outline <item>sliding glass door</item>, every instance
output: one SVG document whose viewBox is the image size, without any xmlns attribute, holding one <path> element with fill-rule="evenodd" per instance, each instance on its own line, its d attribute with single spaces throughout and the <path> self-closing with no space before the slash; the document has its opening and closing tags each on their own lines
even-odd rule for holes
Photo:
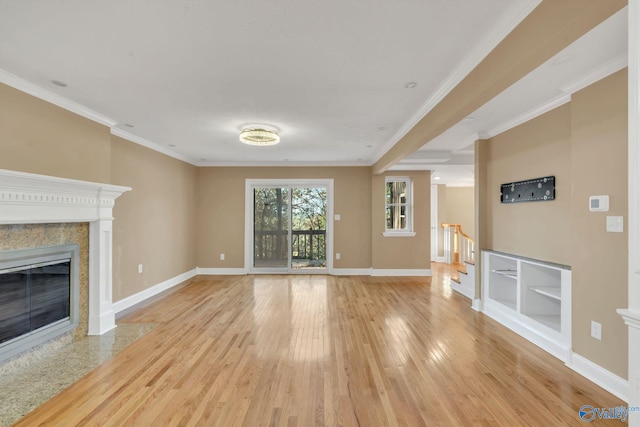
<svg viewBox="0 0 640 427">
<path fill-rule="evenodd" d="M 255 272 L 323 272 L 327 271 L 328 234 L 329 185 L 280 184 L 254 183 L 248 189 L 251 193 L 252 203 L 251 222 L 251 270 Z"/>
<path fill-rule="evenodd" d="M 327 194 L 326 188 L 318 187 L 293 187 L 291 193 L 291 268 L 295 269 L 306 268 L 327 268 L 326 233 L 327 216 L 326 212 Z"/>
<path fill-rule="evenodd" d="M 254 206 L 254 259 L 253 266 L 257 268 L 289 268 L 289 224 L 289 188 L 254 188 L 253 192 Z"/>
</svg>

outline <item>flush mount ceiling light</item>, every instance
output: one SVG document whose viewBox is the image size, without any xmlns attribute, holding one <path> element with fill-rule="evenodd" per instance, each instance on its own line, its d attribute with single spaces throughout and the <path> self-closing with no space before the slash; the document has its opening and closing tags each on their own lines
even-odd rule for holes
<svg viewBox="0 0 640 427">
<path fill-rule="evenodd" d="M 261 128 L 245 128 L 241 132 L 239 137 L 240 141 L 246 144 L 257 146 L 267 146 L 274 145 L 280 142 L 280 138 L 278 132 L 274 130 L 265 129 Z"/>
</svg>

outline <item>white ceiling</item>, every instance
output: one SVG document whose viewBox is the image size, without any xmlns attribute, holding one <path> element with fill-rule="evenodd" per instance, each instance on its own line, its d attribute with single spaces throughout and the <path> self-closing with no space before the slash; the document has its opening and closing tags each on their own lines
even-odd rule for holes
<svg viewBox="0 0 640 427">
<path fill-rule="evenodd" d="M 408 131 L 443 95 L 443 89 L 454 85 L 538 4 L 540 0 L 416 0 L 363 2 L 354 0 L 330 2 L 268 1 L 247 0 L 236 2 L 193 0 L 116 0 L 111 2 L 0 0 L 0 80 L 111 125 L 114 133 L 195 164 L 204 165 L 371 165 Z M 544 66 L 473 114 L 475 121 L 461 123 L 414 155 L 438 159 L 438 172 L 448 184 L 447 172 L 462 174 L 464 183 L 472 182 L 472 171 L 467 168 L 473 153 L 465 149 L 477 133 L 486 134 L 560 95 L 559 88 L 626 52 L 626 22 L 620 17 L 607 31 L 571 53 L 574 59 L 551 68 Z M 237 141 L 244 124 L 264 123 L 280 129 L 282 143 L 273 147 L 249 147 Z M 399 168 L 433 169 L 433 162 L 407 159 Z M 53 79 L 68 84 L 64 88 L 52 84 Z M 409 82 L 418 83 L 414 89 L 404 87 Z"/>
<path fill-rule="evenodd" d="M 596 81 L 627 66 L 627 8 L 624 8 L 549 60 L 447 131 L 428 143 L 419 150 L 397 164 L 394 169 L 426 169 L 434 171 L 432 176 L 440 176 L 439 183 L 455 186 L 466 186 L 473 185 L 473 143 L 476 139 L 492 137 L 570 100 L 571 94 Z"/>
</svg>

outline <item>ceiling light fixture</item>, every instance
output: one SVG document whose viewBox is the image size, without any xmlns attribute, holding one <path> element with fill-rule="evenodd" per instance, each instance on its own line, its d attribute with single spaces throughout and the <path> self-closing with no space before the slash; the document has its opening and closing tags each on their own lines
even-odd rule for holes
<svg viewBox="0 0 640 427">
<path fill-rule="evenodd" d="M 274 145 L 280 142 L 280 138 L 278 132 L 274 130 L 270 130 L 258 128 L 246 128 L 241 132 L 239 137 L 240 141 L 246 144 L 257 146 L 267 146 Z"/>
</svg>

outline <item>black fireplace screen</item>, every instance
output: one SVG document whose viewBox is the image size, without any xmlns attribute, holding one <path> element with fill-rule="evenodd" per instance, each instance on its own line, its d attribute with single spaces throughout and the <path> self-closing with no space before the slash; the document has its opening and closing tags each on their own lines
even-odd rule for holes
<svg viewBox="0 0 640 427">
<path fill-rule="evenodd" d="M 0 270 L 0 344 L 7 341 L 70 317 L 71 267 L 71 260 L 58 261 Z"/>
</svg>

